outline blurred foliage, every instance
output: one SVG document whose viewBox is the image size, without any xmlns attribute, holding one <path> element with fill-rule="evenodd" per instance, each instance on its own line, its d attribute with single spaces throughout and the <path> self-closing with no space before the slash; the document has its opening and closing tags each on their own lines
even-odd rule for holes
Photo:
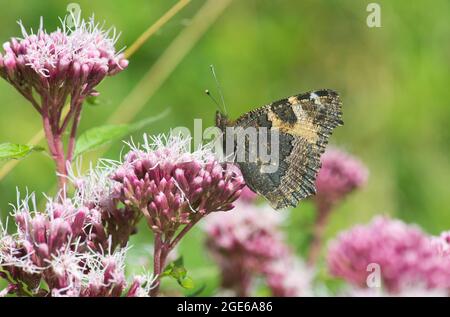
<svg viewBox="0 0 450 317">
<path fill-rule="evenodd" d="M 354 194 L 333 214 L 327 232 L 328 238 L 356 223 L 367 222 L 374 214 L 390 214 L 410 222 L 416 222 L 433 235 L 450 228 L 450 197 L 448 191 L 450 144 L 450 98 L 449 81 L 450 31 L 449 22 L 450 2 L 445 0 L 427 1 L 376 1 L 382 8 L 382 28 L 369 28 L 366 24 L 366 5 L 373 1 L 335 0 L 275 1 L 271 0 L 235 0 L 180 64 L 166 82 L 148 102 L 135 121 L 155 115 L 170 107 L 172 111 L 168 116 L 145 129 L 149 134 L 165 132 L 176 126 L 192 127 L 194 118 L 204 119 L 204 126 L 212 124 L 216 106 L 203 94 L 206 87 L 217 94 L 209 65 L 214 64 L 223 89 L 230 116 L 235 118 L 244 112 L 288 95 L 319 88 L 331 88 L 340 92 L 344 103 L 344 127 L 338 128 L 330 141 L 358 156 L 368 165 L 371 174 L 368 186 L 362 191 Z M 90 128 L 104 124 L 107 117 L 119 105 L 179 32 L 188 27 L 192 17 L 205 1 L 194 0 L 139 50 L 131 59 L 129 69 L 115 77 L 105 80 L 99 88 L 102 103 L 94 107 L 85 106 L 80 133 Z M 123 33 L 118 45 L 129 45 L 152 23 L 177 1 L 156 1 L 136 0 L 128 1 L 78 1 L 85 15 L 95 14 L 97 19 L 105 20 L 107 25 L 113 24 Z M 0 184 L 0 211 L 4 217 L 10 210 L 8 203 L 15 202 L 16 188 L 42 192 L 54 191 L 55 178 L 52 161 L 42 155 L 31 155 L 21 162 Z M 2 106 L 0 118 L 0 143 L 8 142 L 26 144 L 41 126 L 38 115 L 3 79 L 0 83 Z M 16 0 L 0 13 L 0 38 L 4 41 L 21 33 L 16 21 L 21 19 L 26 26 L 37 28 L 40 16 L 44 16 L 47 30 L 53 30 L 59 22 L 57 17 L 65 14 L 67 1 Z M 216 269 L 204 251 L 202 231 L 197 228 L 186 237 L 178 251 L 184 257 L 185 265 L 197 286 L 207 285 L 202 294 L 210 294 L 218 282 Z M 307 201 L 290 213 L 289 240 L 301 254 L 307 244 L 308 222 L 315 218 Z M 144 228 L 131 242 L 143 246 L 133 250 L 145 259 L 144 248 L 150 241 L 148 231 Z M 104 156 L 117 159 L 123 144 L 115 141 Z M 85 163 L 96 158 L 95 152 L 85 156 Z M 142 130 L 134 134 L 135 141 L 141 137 Z"/>
</svg>

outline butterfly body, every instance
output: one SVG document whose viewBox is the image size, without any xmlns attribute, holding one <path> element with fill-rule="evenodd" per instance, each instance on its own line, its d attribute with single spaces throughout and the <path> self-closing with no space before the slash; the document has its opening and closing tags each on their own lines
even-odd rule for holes
<svg viewBox="0 0 450 317">
<path fill-rule="evenodd" d="M 263 145 L 269 151 L 276 151 L 278 156 L 277 169 L 267 172 L 267 162 L 257 156 L 255 160 L 248 159 L 236 161 L 249 188 L 266 198 L 274 209 L 279 209 L 297 205 L 300 200 L 309 196 L 315 194 L 315 179 L 320 166 L 320 158 L 335 127 L 343 124 L 341 108 L 342 105 L 338 94 L 331 90 L 318 90 L 285 98 L 249 112 L 243 115 L 235 121 L 229 121 L 226 116 L 218 112 L 216 116 L 216 124 L 226 135 L 228 127 L 247 129 L 252 128 L 258 129 L 265 128 L 268 132 Z M 251 147 L 256 145 L 247 139 L 243 142 L 239 142 L 234 139 L 234 148 L 242 143 L 247 153 L 251 152 Z M 277 145 L 276 149 L 270 142 L 274 132 L 277 132 Z"/>
</svg>

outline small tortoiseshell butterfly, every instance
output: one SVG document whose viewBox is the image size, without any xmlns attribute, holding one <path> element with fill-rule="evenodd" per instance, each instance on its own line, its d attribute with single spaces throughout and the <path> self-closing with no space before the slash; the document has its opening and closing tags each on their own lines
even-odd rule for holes
<svg viewBox="0 0 450 317">
<path fill-rule="evenodd" d="M 321 165 L 320 158 L 335 127 L 343 125 L 341 108 L 342 104 L 338 94 L 332 90 L 324 89 L 301 94 L 280 100 L 249 112 L 243 115 L 235 121 L 230 121 L 225 115 L 218 111 L 216 115 L 216 125 L 225 135 L 227 127 L 257 128 L 266 127 L 269 132 L 275 129 L 278 133 L 279 153 L 278 169 L 271 173 L 262 173 L 261 168 L 261 160 L 236 162 L 239 166 L 248 187 L 268 200 L 274 209 L 279 209 L 291 206 L 295 207 L 300 200 L 315 193 L 315 181 L 317 173 Z M 249 142 L 246 142 L 246 151 L 248 151 Z"/>
</svg>

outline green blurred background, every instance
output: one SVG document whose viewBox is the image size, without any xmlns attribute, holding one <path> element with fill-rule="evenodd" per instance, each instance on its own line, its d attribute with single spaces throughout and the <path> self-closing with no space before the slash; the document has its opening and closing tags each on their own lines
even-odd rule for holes
<svg viewBox="0 0 450 317">
<path fill-rule="evenodd" d="M 222 86 L 230 116 L 234 118 L 246 111 L 286 96 L 318 88 L 331 88 L 339 91 L 343 99 L 345 126 L 337 129 L 330 142 L 360 157 L 371 171 L 368 186 L 347 199 L 332 216 L 327 232 L 327 238 L 356 223 L 366 222 L 376 214 L 390 214 L 406 221 L 417 223 L 433 235 L 450 228 L 450 195 L 448 183 L 450 176 L 450 103 L 449 77 L 450 41 L 450 1 L 375 1 L 381 5 L 381 28 L 369 28 L 366 23 L 368 1 L 316 1 L 234 0 L 210 27 L 152 97 L 134 120 L 153 116 L 171 107 L 171 114 L 144 130 L 151 134 L 165 132 L 176 126 L 193 127 L 193 118 L 203 118 L 204 125 L 213 123 L 215 105 L 203 94 L 206 88 L 216 91 L 209 65 L 214 64 Z M 125 72 L 104 81 L 99 88 L 101 105 L 85 107 L 79 132 L 105 123 L 107 117 L 125 100 L 123 107 L 133 107 L 133 100 L 126 100 L 127 96 L 179 33 L 193 27 L 192 18 L 205 2 L 194 0 L 130 58 L 130 66 Z M 118 46 L 128 46 L 150 25 L 175 4 L 175 0 L 86 1 L 78 1 L 85 17 L 91 14 L 122 31 Z M 16 189 L 52 193 L 55 189 L 53 162 L 45 155 L 33 154 L 22 161 L 0 183 L 0 211 L 3 217 L 11 210 L 8 204 L 16 200 Z M 27 143 L 41 126 L 38 115 L 8 83 L 1 79 L 0 142 Z M 40 16 L 44 16 L 47 31 L 53 30 L 59 23 L 57 17 L 66 14 L 67 1 L 17 0 L 7 4 L 7 10 L 0 11 L 0 41 L 21 35 L 16 21 L 21 19 L 27 27 L 37 28 Z M 186 256 L 186 265 L 196 279 L 215 281 L 216 272 L 203 251 L 201 229 L 190 233 L 178 252 Z M 288 227 L 290 241 L 300 252 L 313 217 L 310 202 L 305 202 L 293 211 Z M 117 159 L 123 144 L 115 141 L 102 155 Z M 144 229 L 139 236 L 132 238 L 135 245 L 151 242 Z M 146 245 L 133 251 L 146 266 Z M 100 152 L 87 155 L 84 161 L 95 160 Z M 137 141 L 144 131 L 134 135 Z M 1 1 L 4 9 L 7 1 Z"/>
</svg>

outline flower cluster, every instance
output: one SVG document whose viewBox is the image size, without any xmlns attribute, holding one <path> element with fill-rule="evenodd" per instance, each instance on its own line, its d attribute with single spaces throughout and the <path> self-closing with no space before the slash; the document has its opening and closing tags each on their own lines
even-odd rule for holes
<svg viewBox="0 0 450 317">
<path fill-rule="evenodd" d="M 62 22 L 62 29 L 58 28 L 55 32 L 47 33 L 44 29 L 42 21 L 36 34 L 28 34 L 24 26 L 19 22 L 22 32 L 22 38 L 13 38 L 3 45 L 4 54 L 0 56 L 0 74 L 21 92 L 27 94 L 33 89 L 42 96 L 52 97 L 63 102 L 69 94 L 77 97 L 86 96 L 92 94 L 94 88 L 105 76 L 114 74 L 125 68 L 128 64 L 121 54 L 116 54 L 115 45 L 118 38 L 115 29 L 103 30 L 93 17 L 88 21 L 82 20 L 78 17 L 71 17 L 74 22 L 75 26 L 69 27 L 65 18 Z"/>
<path fill-rule="evenodd" d="M 371 272 L 368 268 L 371 263 L 379 266 L 382 285 L 389 292 L 394 293 L 402 291 L 407 287 L 418 286 L 430 289 L 448 289 L 450 285 L 450 260 L 437 252 L 432 238 L 426 234 L 416 226 L 408 225 L 400 221 L 380 217 L 375 219 L 368 225 L 355 227 L 349 231 L 343 233 L 334 241 L 330 245 L 328 256 L 328 266 L 333 275 L 338 276 L 359 287 L 365 287 L 368 276 Z"/>
<path fill-rule="evenodd" d="M 311 287 L 314 275 L 314 271 L 310 268 L 306 266 L 304 262 L 297 258 L 291 255 L 290 255 L 271 262 L 266 268 L 265 273 L 267 284 L 271 291 L 273 296 L 280 297 L 300 297 L 311 296 L 313 295 Z"/>
<path fill-rule="evenodd" d="M 315 198 L 316 203 L 320 212 L 326 212 L 350 193 L 354 190 L 362 186 L 366 183 L 368 176 L 368 172 L 365 166 L 360 161 L 341 150 L 331 148 L 324 153 L 321 159 L 322 166 L 317 176 L 316 183 L 317 192 Z"/>
<path fill-rule="evenodd" d="M 309 276 L 299 260 L 295 259 L 291 251 L 286 245 L 279 228 L 283 220 L 282 216 L 276 213 L 268 206 L 258 207 L 241 200 L 232 212 L 221 214 L 216 214 L 206 219 L 205 230 L 207 234 L 206 244 L 214 259 L 220 266 L 222 274 L 222 288 L 233 290 L 238 296 L 249 296 L 254 276 L 263 276 L 274 296 L 294 296 L 307 295 Z"/>
<path fill-rule="evenodd" d="M 244 183 L 239 171 L 232 166 L 224 166 L 218 162 L 210 149 L 203 148 L 192 153 L 189 150 L 191 139 L 178 136 L 171 135 L 167 137 L 155 137 L 149 145 L 147 137 L 143 149 L 134 148 L 125 156 L 125 160 L 112 175 L 112 179 L 117 182 L 114 191 L 114 196 L 119 198 L 125 205 L 141 210 L 153 231 L 160 233 L 174 233 L 180 225 L 184 225 L 197 220 L 209 213 L 217 211 L 226 211 L 233 208 L 232 204 L 239 196 Z"/>
<path fill-rule="evenodd" d="M 34 195 L 29 195 L 24 200 L 20 201 L 13 214 L 17 227 L 17 233 L 13 235 L 8 235 L 5 228 L 1 227 L 0 246 L 0 276 L 6 279 L 9 284 L 3 295 L 7 293 L 14 293 L 21 296 L 75 296 L 79 297 L 116 296 L 122 295 L 127 285 L 124 273 L 124 261 L 126 248 L 113 250 L 111 240 L 108 236 L 102 221 L 101 213 L 97 210 L 83 206 L 77 205 L 78 200 L 65 200 L 61 203 L 49 201 L 44 212 L 37 211 L 34 201 Z M 134 281 L 134 294 L 140 289 L 140 284 Z"/>
<path fill-rule="evenodd" d="M 114 28 L 104 31 L 100 25 L 94 21 L 93 17 L 88 21 L 83 20 L 79 17 L 72 17 L 74 24 L 73 28 L 68 26 L 65 18 L 62 22 L 62 27 L 51 33 L 45 31 L 42 21 L 36 34 L 28 34 L 20 22 L 23 38 L 13 38 L 3 45 L 4 53 L 0 55 L 0 75 L 12 85 L 29 101 L 42 117 L 43 126 L 50 153 L 56 165 L 60 189 L 64 188 L 67 163 L 73 161 L 75 146 L 75 139 L 80 118 L 83 104 L 87 97 L 97 96 L 96 86 L 107 76 L 113 75 L 127 67 L 128 62 L 114 47 L 118 37 Z M 64 133 L 70 128 L 69 139 L 66 147 L 63 141 Z M 70 105 L 67 111 L 63 111 L 66 103 L 70 98 Z"/>
<path fill-rule="evenodd" d="M 334 207 L 351 192 L 361 187 L 366 183 L 368 176 L 368 172 L 366 168 L 360 161 L 341 150 L 332 148 L 326 151 L 321 158 L 321 162 L 322 166 L 318 173 L 316 180 L 316 194 L 314 198 L 314 202 L 316 207 L 316 220 L 313 229 L 313 235 L 308 257 L 309 264 L 314 264 L 319 257 L 322 247 L 324 234 L 329 216 Z"/>
<path fill-rule="evenodd" d="M 49 261 L 55 283 L 59 286 L 51 288 L 51 296 L 90 297 L 107 297 L 112 296 L 116 297 L 120 296 L 126 287 L 126 283 L 124 271 L 124 262 L 126 249 L 119 250 L 114 253 L 105 255 L 100 252 L 81 252 L 67 248 L 64 252 L 60 252 Z"/>
<path fill-rule="evenodd" d="M 244 202 L 249 203 L 255 202 L 257 198 L 257 194 L 251 190 L 248 186 L 245 186 L 242 190 L 240 197 L 240 201 Z"/>
<path fill-rule="evenodd" d="M 434 247 L 437 253 L 444 257 L 449 257 L 450 259 L 450 231 L 448 231 L 441 233 L 440 237 L 433 237 L 432 240 L 433 247 Z"/>
<path fill-rule="evenodd" d="M 243 177 L 238 169 L 231 165 L 223 165 L 216 158 L 210 146 L 205 146 L 193 152 L 190 151 L 191 139 L 177 135 L 171 134 L 167 136 L 159 136 L 150 139 L 144 135 L 144 144 L 141 148 L 130 144 L 131 150 L 125 157 L 124 162 L 117 166 L 111 176 L 115 183 L 112 196 L 120 201 L 125 207 L 139 212 L 144 216 L 150 229 L 154 232 L 154 275 L 159 278 L 166 264 L 167 257 L 184 235 L 201 219 L 212 212 L 221 211 L 227 211 L 233 208 L 233 203 L 239 196 L 244 185 Z M 155 296 L 158 292 L 160 282 L 158 278 L 156 286 L 152 291 Z"/>
<path fill-rule="evenodd" d="M 80 176 L 75 175 L 71 169 L 69 172 L 70 176 L 69 178 L 76 188 L 75 197 L 82 205 L 90 209 L 99 211 L 102 224 L 108 236 L 110 236 L 113 249 L 117 247 L 125 247 L 131 235 L 137 232 L 137 225 L 142 216 L 141 212 L 131 206 L 121 206 L 119 198 L 114 193 L 114 181 L 110 178 L 115 170 L 107 160 L 100 160 L 96 167 L 91 166 L 87 172 Z"/>
</svg>

